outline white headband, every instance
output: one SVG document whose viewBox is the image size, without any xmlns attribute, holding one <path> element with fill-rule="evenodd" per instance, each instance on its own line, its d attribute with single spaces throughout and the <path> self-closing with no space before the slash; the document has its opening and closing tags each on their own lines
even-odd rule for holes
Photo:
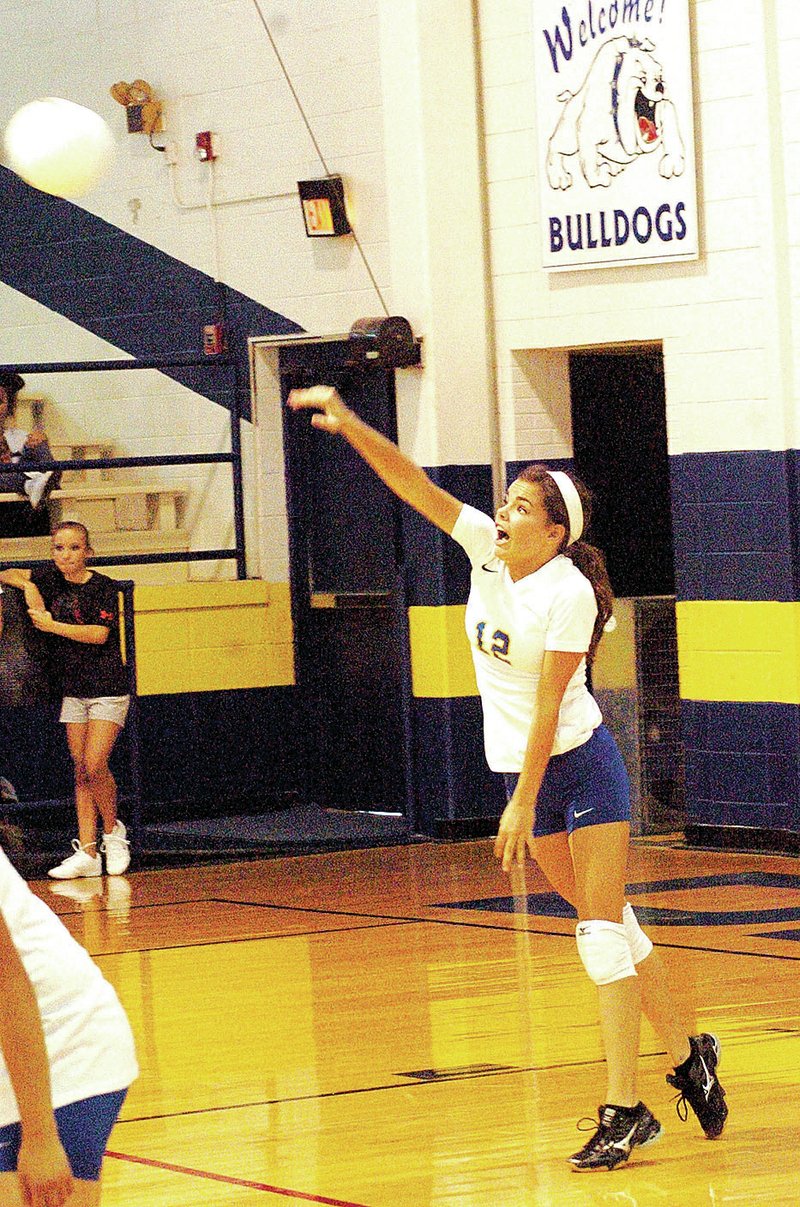
<svg viewBox="0 0 800 1207">
<path fill-rule="evenodd" d="M 562 471 L 548 471 L 549 474 L 554 481 L 560 493 L 566 508 L 569 522 L 567 545 L 570 545 L 579 539 L 583 533 L 584 521 L 583 509 L 578 491 L 570 477 Z"/>
</svg>

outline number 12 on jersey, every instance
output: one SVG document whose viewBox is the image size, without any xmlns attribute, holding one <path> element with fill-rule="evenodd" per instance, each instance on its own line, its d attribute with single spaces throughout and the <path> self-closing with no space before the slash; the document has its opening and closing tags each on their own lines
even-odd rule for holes
<svg viewBox="0 0 800 1207">
<path fill-rule="evenodd" d="M 476 626 L 476 643 L 479 650 L 489 656 L 493 656 L 503 661 L 510 662 L 508 655 L 510 642 L 509 636 L 501 630 L 496 630 L 491 636 L 491 644 L 488 649 L 484 643 L 486 621 L 481 621 Z"/>
</svg>

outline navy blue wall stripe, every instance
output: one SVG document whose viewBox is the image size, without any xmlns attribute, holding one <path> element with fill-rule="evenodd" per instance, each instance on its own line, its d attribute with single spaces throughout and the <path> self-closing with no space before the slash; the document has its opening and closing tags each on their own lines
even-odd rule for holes
<svg viewBox="0 0 800 1207">
<path fill-rule="evenodd" d="M 481 704 L 476 697 L 449 700 L 415 698 L 412 703 L 414 743 L 415 781 L 418 827 L 421 832 L 433 835 L 446 832 L 447 823 L 473 818 L 499 818 L 505 802 L 502 778 L 489 770 L 484 755 Z"/>
<path fill-rule="evenodd" d="M 402 511 L 402 526 L 407 600 L 408 606 L 440 606 L 466 603 L 470 584 L 470 564 L 460 546 L 410 507 L 403 506 Z M 425 470 L 433 481 L 463 502 L 489 514 L 493 514 L 491 471 L 489 466 L 455 466 L 449 465 Z"/>
<path fill-rule="evenodd" d="M 683 700 L 681 705 L 686 777 L 686 797 L 690 824 L 717 826 L 729 825 L 800 832 L 800 706 L 769 703 L 742 703 L 691 701 Z"/>
<path fill-rule="evenodd" d="M 670 466 L 677 598 L 684 600 L 794 601 L 800 599 L 798 572 L 798 450 L 776 451 L 757 450 L 717 453 L 687 453 L 670 458 Z"/>
<path fill-rule="evenodd" d="M 0 165 L 0 220 L 3 226 L 0 280 L 135 357 L 202 354 L 202 326 L 225 319 L 229 350 L 235 362 L 239 404 L 242 415 L 249 416 L 249 372 L 247 340 L 250 335 L 296 333 L 303 329 L 291 320 L 72 203 L 41 192 L 25 184 L 15 173 Z M 221 372 L 177 368 L 163 371 L 192 390 L 224 406 L 231 407 L 230 380 Z"/>
</svg>

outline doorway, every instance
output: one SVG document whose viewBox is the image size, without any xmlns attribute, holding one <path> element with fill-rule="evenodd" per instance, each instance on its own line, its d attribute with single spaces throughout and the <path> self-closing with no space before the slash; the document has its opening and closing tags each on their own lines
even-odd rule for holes
<svg viewBox="0 0 800 1207">
<path fill-rule="evenodd" d="M 618 629 L 601 644 L 594 676 L 594 691 L 622 750 L 631 777 L 635 831 L 659 834 L 682 828 L 686 821 L 684 761 L 681 727 L 675 608 L 675 585 L 663 359 L 661 347 L 570 352 L 569 365 L 575 471 L 596 496 L 590 540 L 604 551 L 615 596 Z"/>
<path fill-rule="evenodd" d="M 570 352 L 570 376 L 575 470 L 597 496 L 592 528 L 596 544 L 604 550 L 615 596 L 630 597 L 673 595 L 675 590 L 663 360 L 660 348 L 642 350 Z"/>
<path fill-rule="evenodd" d="M 313 428 L 307 412 L 289 412 L 284 406 L 284 440 L 297 686 L 305 728 L 304 795 L 306 802 L 330 809 L 406 814 L 410 748 L 408 720 L 407 620 L 401 577 L 398 502 L 347 443 Z M 355 372 L 348 363 L 348 344 L 343 339 L 281 347 L 279 361 L 282 402 L 292 388 L 323 382 L 337 386 L 347 403 L 364 421 L 396 441 L 395 374 L 378 368 Z"/>
</svg>

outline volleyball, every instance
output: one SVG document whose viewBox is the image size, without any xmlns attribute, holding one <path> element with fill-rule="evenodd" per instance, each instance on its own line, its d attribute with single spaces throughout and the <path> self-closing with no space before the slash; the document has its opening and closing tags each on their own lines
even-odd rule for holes
<svg viewBox="0 0 800 1207">
<path fill-rule="evenodd" d="M 93 187 L 110 164 L 115 150 L 114 137 L 108 125 L 100 115 L 85 107 L 61 98 L 47 97 L 28 102 L 14 114 L 6 127 L 4 145 L 7 164 L 27 183 L 44 192 L 66 198 L 80 197 Z"/>
</svg>

